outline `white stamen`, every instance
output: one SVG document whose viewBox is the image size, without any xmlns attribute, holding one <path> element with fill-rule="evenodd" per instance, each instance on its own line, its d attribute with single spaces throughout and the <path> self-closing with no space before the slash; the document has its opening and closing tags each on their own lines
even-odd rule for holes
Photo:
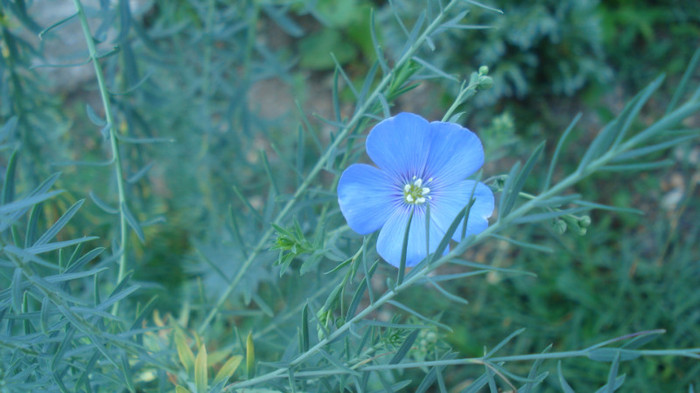
<svg viewBox="0 0 700 393">
<path fill-rule="evenodd" d="M 429 194 L 430 192 L 430 188 L 424 187 L 422 189 L 422 194 L 425 195 Z"/>
<path fill-rule="evenodd" d="M 414 200 L 414 198 L 409 194 L 407 194 L 406 197 L 405 197 L 408 202 L 413 202 Z"/>
<path fill-rule="evenodd" d="M 416 199 L 416 203 L 421 204 L 425 203 L 426 201 L 427 200 L 423 197 L 420 197 Z"/>
<path fill-rule="evenodd" d="M 415 179 L 414 185 L 419 188 L 422 186 L 422 179 L 417 179 L 416 181 Z"/>
</svg>

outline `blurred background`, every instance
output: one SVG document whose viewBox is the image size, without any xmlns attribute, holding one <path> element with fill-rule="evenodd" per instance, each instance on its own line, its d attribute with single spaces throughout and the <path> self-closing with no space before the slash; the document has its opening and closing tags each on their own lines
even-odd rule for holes
<svg viewBox="0 0 700 393">
<path fill-rule="evenodd" d="M 264 229 L 280 203 L 288 199 L 337 129 L 329 122 L 335 106 L 347 117 L 355 104 L 350 90 L 341 78 L 337 103 L 332 100 L 336 62 L 359 89 L 376 56 L 369 25 L 372 10 L 378 39 L 390 60 L 406 43 L 395 12 L 410 29 L 424 8 L 423 2 L 351 0 L 259 1 L 255 0 L 165 1 L 115 1 L 113 17 L 100 12 L 107 2 L 85 1 L 100 49 L 123 140 L 123 154 L 132 212 L 143 225 L 143 240 L 133 236 L 130 258 L 135 279 L 145 286 L 131 301 L 142 301 L 157 293 L 159 314 L 180 316 L 185 302 L 195 317 L 216 296 Z M 472 302 L 468 306 L 451 303 L 439 296 L 428 302 L 421 290 L 403 294 L 400 300 L 456 329 L 453 333 L 436 332 L 436 340 L 466 357 L 483 355 L 483 345 L 493 346 L 519 327 L 529 329 L 516 339 L 511 353 L 537 353 L 551 343 L 556 350 L 576 349 L 639 330 L 667 329 L 651 348 L 697 347 L 700 342 L 700 190 L 700 142 L 694 140 L 656 158 L 670 160 L 667 166 L 646 172 L 599 174 L 572 189 L 589 201 L 642 210 L 643 215 L 593 211 L 587 229 L 568 223 L 519 227 L 508 236 L 555 249 L 549 254 L 492 239 L 469 252 L 468 260 L 534 272 L 538 277 L 493 275 L 451 283 L 447 288 Z M 481 137 L 487 151 L 485 177 L 506 173 L 514 162 L 525 159 L 542 140 L 547 140 L 546 157 L 550 157 L 559 136 L 578 113 L 583 114 L 554 178 L 574 170 L 587 143 L 642 88 L 664 72 L 666 83 L 641 113 L 639 127 L 661 117 L 694 52 L 700 47 L 700 2 L 694 0 L 638 1 L 547 0 L 528 2 L 504 0 L 487 2 L 503 15 L 474 6 L 463 22 L 476 28 L 440 34 L 421 57 L 459 81 L 486 64 L 495 84 L 466 103 L 463 123 Z M 28 190 L 52 172 L 62 171 L 58 187 L 68 191 L 45 205 L 44 213 L 49 223 L 79 198 L 89 199 L 64 236 L 98 235 L 107 248 L 118 231 L 114 216 L 106 213 L 116 200 L 113 170 L 98 164 L 110 159 L 109 147 L 97 124 L 103 113 L 91 64 L 85 64 L 85 41 L 75 18 L 47 31 L 47 27 L 75 13 L 71 1 L 3 2 L 0 18 L 1 39 L 0 123 L 19 118 L 15 143 L 22 145 L 20 177 Z M 286 280 L 273 265 L 279 254 L 265 251 L 237 289 L 211 338 L 223 338 L 236 323 L 245 331 L 289 304 L 298 304 L 309 295 L 304 288 L 322 287 L 323 277 L 293 264 L 285 275 L 302 275 L 303 280 Z M 663 392 L 684 391 L 690 383 L 700 381 L 700 362 L 661 356 L 624 363 L 625 391 Z M 428 78 L 397 100 L 391 112 L 413 111 L 431 120 L 440 119 L 458 92 L 459 82 Z M 608 364 L 574 359 L 564 362 L 568 380 L 581 391 L 592 391 L 607 376 Z M 305 233 L 313 229 L 317 203 L 333 201 L 332 169 L 320 177 L 307 206 L 295 213 Z M 468 368 L 452 368 L 446 375 L 450 387 L 479 374 Z M 541 165 L 525 189 L 536 193 L 547 165 Z M 329 212 L 328 230 L 344 224 L 335 205 Z M 337 263 L 328 257 L 314 262 L 327 271 Z M 685 125 L 699 129 L 700 118 L 694 117 Z M 700 83 L 700 71 L 694 72 L 690 83 Z M 282 293 L 296 293 L 297 298 L 283 298 Z"/>
</svg>

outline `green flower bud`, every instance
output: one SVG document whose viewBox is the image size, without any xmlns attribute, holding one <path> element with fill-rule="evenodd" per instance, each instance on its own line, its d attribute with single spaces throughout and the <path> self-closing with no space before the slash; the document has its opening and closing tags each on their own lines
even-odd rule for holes
<svg viewBox="0 0 700 393">
<path fill-rule="evenodd" d="M 566 222 L 560 219 L 556 219 L 554 222 L 554 229 L 556 233 L 560 234 L 564 234 L 566 231 L 568 226 L 567 226 Z"/>
<path fill-rule="evenodd" d="M 492 78 L 488 76 L 480 76 L 478 82 L 478 89 L 485 90 L 486 90 L 492 87 L 494 83 Z"/>
<path fill-rule="evenodd" d="M 586 215 L 579 218 L 579 225 L 584 228 L 588 227 L 591 223 L 591 219 L 590 216 Z"/>
<path fill-rule="evenodd" d="M 488 66 L 482 65 L 479 69 L 478 71 L 480 76 L 484 76 L 488 74 L 489 70 Z"/>
</svg>

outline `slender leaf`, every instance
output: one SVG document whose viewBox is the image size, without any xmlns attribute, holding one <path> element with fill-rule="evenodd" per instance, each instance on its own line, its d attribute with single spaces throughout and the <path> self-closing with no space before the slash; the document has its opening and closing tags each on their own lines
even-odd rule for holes
<svg viewBox="0 0 700 393">
<path fill-rule="evenodd" d="M 408 335 L 401 346 L 396 353 L 389 362 L 389 364 L 398 364 L 405 356 L 410 350 L 412 346 L 419 334 L 421 330 L 415 329 L 412 333 Z"/>
<path fill-rule="evenodd" d="M 58 233 L 72 218 L 82 206 L 85 200 L 81 199 L 76 202 L 39 238 L 32 246 L 33 247 L 46 244 L 50 240 L 54 238 Z"/>
<path fill-rule="evenodd" d="M 242 361 L 243 356 L 239 355 L 235 355 L 228 359 L 224 364 L 219 370 L 216 375 L 213 382 L 215 385 L 221 382 L 226 382 L 235 372 L 239 366 Z"/>
<path fill-rule="evenodd" d="M 558 372 L 559 380 L 561 387 L 564 392 L 565 393 L 575 393 L 575 392 L 564 378 L 561 367 L 561 361 L 559 361 L 557 367 Z"/>
<path fill-rule="evenodd" d="M 141 243 L 145 243 L 145 236 L 141 227 L 141 226 L 137 220 L 133 215 L 127 205 L 126 202 L 122 202 L 121 206 L 121 210 L 125 218 L 128 225 L 133 229 Z"/>
<path fill-rule="evenodd" d="M 569 125 L 560 138 L 558 142 L 552 157 L 545 180 L 543 186 L 543 191 L 549 189 L 553 175 L 555 167 L 562 150 L 564 144 L 570 133 L 571 133 L 581 117 L 581 113 L 578 113 Z"/>
<path fill-rule="evenodd" d="M 208 393 L 208 375 L 207 356 L 207 352 L 206 347 L 203 343 L 200 347 L 195 359 L 194 368 L 194 376 L 197 393 Z"/>
</svg>

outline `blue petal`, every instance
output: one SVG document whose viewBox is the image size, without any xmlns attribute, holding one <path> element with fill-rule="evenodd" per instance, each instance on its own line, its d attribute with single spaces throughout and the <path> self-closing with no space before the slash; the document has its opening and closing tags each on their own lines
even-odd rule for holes
<svg viewBox="0 0 700 393">
<path fill-rule="evenodd" d="M 380 231 L 377 241 L 377 251 L 381 257 L 394 266 L 399 267 L 401 258 L 403 241 L 408 221 L 413 207 L 404 205 L 394 210 Z M 434 252 L 445 233 L 440 231 L 432 218 L 429 230 L 430 236 L 426 239 L 425 217 L 426 218 L 424 209 L 416 208 L 411 222 L 407 247 L 406 262 L 407 267 L 415 266 L 430 253 Z"/>
<path fill-rule="evenodd" d="M 473 197 L 475 201 L 469 212 L 468 224 L 465 236 L 477 234 L 485 230 L 488 226 L 488 218 L 492 215 L 495 203 L 493 194 L 490 188 L 482 183 L 471 180 L 465 180 L 435 190 L 431 202 L 431 216 L 434 220 L 439 228 L 443 232 L 447 230 L 461 210 L 465 208 L 469 201 L 473 189 L 474 191 Z M 451 238 L 456 241 L 460 241 L 462 236 L 463 220 Z"/>
<path fill-rule="evenodd" d="M 374 167 L 364 164 L 353 164 L 344 171 L 339 181 L 337 190 L 340 209 L 348 224 L 354 231 L 360 234 L 369 234 L 379 229 L 387 220 L 396 203 L 401 201 L 401 191 L 392 186 L 391 180 L 385 173 Z"/>
<path fill-rule="evenodd" d="M 484 161 L 484 152 L 480 139 L 472 132 L 456 123 L 432 122 L 430 126 L 430 149 L 429 156 L 426 166 L 426 176 L 434 178 L 435 185 L 449 185 L 463 180 L 480 169 Z"/>
<path fill-rule="evenodd" d="M 420 116 L 409 113 L 401 113 L 393 117 L 383 120 L 374 127 L 369 134 L 366 141 L 366 149 L 369 156 L 380 168 L 387 171 L 398 181 L 406 180 L 413 176 L 422 176 L 429 153 L 430 133 L 430 124 Z"/>
</svg>

